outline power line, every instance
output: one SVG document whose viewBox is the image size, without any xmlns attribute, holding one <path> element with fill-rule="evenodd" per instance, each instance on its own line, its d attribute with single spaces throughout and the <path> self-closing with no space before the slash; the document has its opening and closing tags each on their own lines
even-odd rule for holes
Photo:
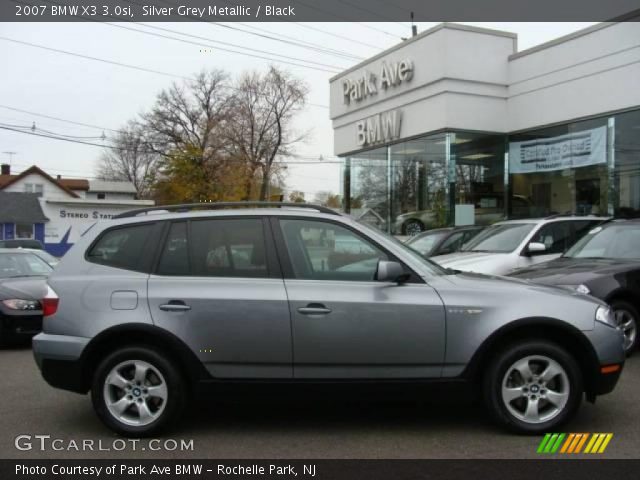
<svg viewBox="0 0 640 480">
<path fill-rule="evenodd" d="M 77 53 L 45 46 L 23 41 L 0 36 L 0 40 L 2 40 L 45 50 L 91 60 L 137 70 L 175 78 L 180 78 L 184 80 L 193 80 L 190 78 L 179 75 L 146 68 L 122 63 Z"/>
<path fill-rule="evenodd" d="M 271 61 L 275 61 L 294 66 L 328 72 L 329 73 L 339 73 L 332 70 L 327 70 L 284 60 L 279 60 L 275 58 L 270 58 L 259 55 L 225 48 L 217 46 L 207 45 L 173 37 L 135 29 L 114 24 L 109 22 L 105 22 L 82 15 L 73 15 L 74 17 L 89 21 L 137 32 L 158 37 L 182 42 L 204 47 L 251 57 Z M 319 64 L 315 62 L 270 52 L 262 51 L 248 47 L 233 45 L 237 48 L 241 48 L 246 50 L 262 52 L 266 54 L 290 59 L 294 61 Z M 41 0 L 50 4 L 63 5 L 52 0 Z M 342 67 L 327 65 L 329 68 L 340 70 Z M 208 39 L 208 41 L 217 43 L 226 44 L 226 42 L 217 41 Z M 111 15 L 105 15 L 117 21 L 120 19 Z M 172 32 L 187 36 L 192 36 L 192 35 L 174 31 Z M 163 29 L 159 27 L 152 27 L 148 25 L 143 25 L 149 28 Z M 130 0 L 126 0 L 130 3 L 137 5 L 139 4 Z M 17 3 L 24 4 L 18 0 L 11 0 Z"/>
<path fill-rule="evenodd" d="M 389 21 L 387 18 L 376 12 L 370 9 L 365 8 L 358 5 L 356 5 L 347 0 L 338 0 L 338 2 L 343 3 L 341 4 L 347 5 L 353 8 L 373 15 L 385 21 Z M 406 28 L 404 24 L 401 23 L 403 22 L 394 21 L 394 23 L 396 23 L 400 25 L 404 28 Z"/>
<path fill-rule="evenodd" d="M 101 24 L 157 37 L 176 41 L 197 46 L 214 49 L 266 60 L 275 61 L 295 66 L 333 73 L 338 73 L 343 67 L 321 63 L 289 56 L 251 48 L 247 47 L 240 47 L 248 50 L 275 56 L 284 58 L 289 60 L 281 60 L 265 57 L 261 55 L 247 53 L 236 50 L 227 49 L 213 45 L 177 38 L 172 36 L 155 33 L 115 24 L 110 22 L 100 22 Z M 169 29 L 143 24 L 139 24 L 143 27 L 164 31 L 193 38 L 203 39 L 209 42 L 235 46 L 237 49 L 237 45 L 213 40 Z M 310 66 L 293 62 L 305 62 L 311 64 Z M 313 67 L 312 65 L 316 65 L 324 68 Z"/>
<path fill-rule="evenodd" d="M 126 151 L 130 150 L 129 148 L 103 144 L 99 144 L 91 142 L 69 138 L 46 134 L 42 134 L 35 132 L 22 130 L 20 129 L 0 124 L 0 129 L 30 135 L 56 140 L 65 141 L 71 143 L 75 143 L 90 146 L 113 149 L 113 150 Z M 285 160 L 274 162 L 274 164 L 299 164 L 303 165 L 312 163 L 325 164 L 340 164 L 343 162 L 341 161 L 319 160 L 302 161 L 298 162 Z M 290 154 L 290 157 L 303 159 L 306 158 L 318 158 L 318 157 Z M 159 152 L 153 151 L 149 151 L 139 150 L 139 153 L 157 154 Z"/>
<path fill-rule="evenodd" d="M 367 43 L 344 36 L 331 32 L 300 22 L 290 22 L 301 27 L 318 32 L 344 40 L 357 44 L 358 44 L 372 48 L 382 51 L 384 47 L 381 47 Z"/>
<path fill-rule="evenodd" d="M 280 42 L 302 48 L 309 49 L 331 55 L 338 56 L 355 60 L 363 60 L 364 58 L 360 57 L 310 42 L 300 40 L 293 37 L 286 36 L 282 34 L 276 34 L 268 30 L 239 22 L 237 24 L 250 28 L 267 33 L 268 35 L 258 33 L 246 30 L 219 22 L 207 22 L 198 17 L 188 15 L 187 18 L 191 18 L 197 21 L 211 25 L 233 30 L 271 40 Z M 159 0 L 168 5 L 176 6 L 179 4 L 165 0 Z M 234 5 L 227 0 L 222 0 L 227 4 Z M 138 4 L 130 0 L 125 0 L 131 3 Z M 278 35 L 280 38 L 273 35 Z"/>
<path fill-rule="evenodd" d="M 331 52 L 338 52 L 334 54 L 350 59 L 360 61 L 364 60 L 366 58 L 342 52 L 341 51 L 327 48 L 322 49 Z M 240 25 L 260 31 L 271 33 L 269 30 L 262 28 L 243 23 L 239 23 Z M 277 34 L 281 37 L 285 39 L 290 39 L 295 41 L 295 38 L 281 34 Z M 315 46 L 316 44 L 309 42 L 297 40 L 298 43 L 305 43 L 310 45 Z M 252 32 L 248 31 L 246 33 L 256 35 Z M 278 40 L 277 38 L 274 40 Z"/>
</svg>

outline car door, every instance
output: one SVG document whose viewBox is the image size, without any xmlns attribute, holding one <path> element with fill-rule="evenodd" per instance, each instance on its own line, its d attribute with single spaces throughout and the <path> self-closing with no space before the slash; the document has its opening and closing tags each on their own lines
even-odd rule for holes
<svg viewBox="0 0 640 480">
<path fill-rule="evenodd" d="M 572 221 L 556 221 L 542 225 L 533 235 L 525 247 L 519 258 L 518 267 L 525 267 L 549 261 L 557 258 L 572 245 L 572 240 L 574 237 L 572 227 Z M 528 246 L 531 243 L 540 243 L 545 245 L 546 250 L 537 252 L 528 252 Z"/>
<path fill-rule="evenodd" d="M 156 269 L 148 281 L 149 304 L 155 324 L 172 332 L 189 346 L 215 378 L 292 378 L 291 330 L 287 297 L 282 277 L 276 257 L 269 225 L 262 218 L 244 217 L 235 218 L 217 217 L 175 222 L 170 225 Z"/>
<path fill-rule="evenodd" d="M 334 379 L 341 378 L 424 378 L 440 376 L 444 357 L 445 339 L 445 316 L 443 304 L 436 292 L 417 276 L 405 284 L 374 281 L 378 260 L 396 260 L 387 251 L 361 233 L 342 224 L 321 219 L 282 218 L 273 222 L 278 250 L 283 267 L 292 323 L 294 378 Z"/>
</svg>

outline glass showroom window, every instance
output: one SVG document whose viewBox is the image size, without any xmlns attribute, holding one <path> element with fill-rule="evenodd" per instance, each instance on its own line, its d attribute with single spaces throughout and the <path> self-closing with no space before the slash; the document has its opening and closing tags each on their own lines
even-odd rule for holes
<svg viewBox="0 0 640 480">
<path fill-rule="evenodd" d="M 519 217 L 521 212 L 516 208 L 516 199 L 529 202 L 532 216 L 545 216 L 553 214 L 606 215 L 608 211 L 608 123 L 607 117 L 594 119 L 509 136 L 509 161 L 511 200 L 509 208 L 510 217 Z"/>
<path fill-rule="evenodd" d="M 347 159 L 345 165 L 344 179 L 345 211 L 357 220 L 368 224 L 384 231 L 388 231 L 388 225 L 390 216 L 388 190 L 389 167 L 388 162 L 388 147 L 385 146 L 377 149 L 357 154 Z"/>
<path fill-rule="evenodd" d="M 442 134 L 395 144 L 390 147 L 390 161 L 391 233 L 398 235 L 414 235 L 426 230 L 445 226 L 449 223 L 448 180 L 446 162 L 446 135 Z"/>
<path fill-rule="evenodd" d="M 30 239 L 34 238 L 34 229 L 33 224 L 15 224 L 15 234 L 16 238 L 21 239 Z"/>
<path fill-rule="evenodd" d="M 640 216 L 640 110 L 615 115 L 615 125 L 614 156 L 613 160 L 614 170 L 613 186 L 614 196 L 614 210 L 616 215 L 623 216 Z"/>
<path fill-rule="evenodd" d="M 461 132 L 457 132 L 451 136 L 451 147 L 452 155 L 451 168 L 455 170 L 455 225 L 488 225 L 504 219 L 506 214 L 506 197 L 504 177 L 504 162 L 505 140 L 504 135 L 496 135 Z M 529 202 L 523 198 L 514 198 L 513 201 L 519 216 L 529 217 Z"/>
</svg>

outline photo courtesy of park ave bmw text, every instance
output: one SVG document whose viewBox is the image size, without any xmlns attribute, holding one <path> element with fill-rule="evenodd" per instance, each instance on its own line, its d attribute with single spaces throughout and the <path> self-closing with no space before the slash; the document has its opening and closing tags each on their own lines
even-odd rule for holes
<svg viewBox="0 0 640 480">
<path fill-rule="evenodd" d="M 316 480 L 502 479 L 635 479 L 640 465 L 640 340 L 640 8 L 635 1 L 379 0 L 5 0 L 0 3 L 0 395 L 0 479 L 215 479 Z"/>
</svg>

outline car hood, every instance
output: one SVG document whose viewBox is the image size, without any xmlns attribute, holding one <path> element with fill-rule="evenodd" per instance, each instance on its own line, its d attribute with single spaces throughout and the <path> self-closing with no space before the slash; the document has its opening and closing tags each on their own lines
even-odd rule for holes
<svg viewBox="0 0 640 480">
<path fill-rule="evenodd" d="M 510 276 L 516 278 L 552 285 L 581 285 L 599 277 L 619 274 L 635 269 L 640 269 L 640 261 L 632 260 L 604 259 L 574 258 L 561 257 L 555 260 L 515 271 Z"/>
<path fill-rule="evenodd" d="M 481 273 L 492 273 L 495 267 L 502 265 L 508 258 L 508 253 L 471 252 L 458 252 L 451 254 L 431 257 L 431 260 L 446 268 L 465 271 L 477 271 Z"/>
<path fill-rule="evenodd" d="M 11 299 L 34 299 L 38 300 L 44 297 L 46 290 L 46 276 L 39 276 L 37 277 L 21 277 L 0 279 L 0 300 Z"/>
</svg>

